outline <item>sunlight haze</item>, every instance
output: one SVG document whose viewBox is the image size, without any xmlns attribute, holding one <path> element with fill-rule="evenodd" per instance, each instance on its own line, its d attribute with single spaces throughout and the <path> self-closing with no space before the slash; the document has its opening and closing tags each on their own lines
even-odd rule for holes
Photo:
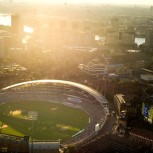
<svg viewBox="0 0 153 153">
<path fill-rule="evenodd" d="M 16 0 L 16 2 L 21 2 L 21 1 L 25 2 L 40 3 L 96 3 L 94 4 L 99 3 L 114 4 L 129 4 L 136 5 L 134 4 L 140 5 L 144 5 L 142 4 L 147 5 L 153 5 L 153 1 L 151 0 L 106 0 L 108 1 L 104 0 L 32 0 L 34 1 L 28 0 Z"/>
</svg>

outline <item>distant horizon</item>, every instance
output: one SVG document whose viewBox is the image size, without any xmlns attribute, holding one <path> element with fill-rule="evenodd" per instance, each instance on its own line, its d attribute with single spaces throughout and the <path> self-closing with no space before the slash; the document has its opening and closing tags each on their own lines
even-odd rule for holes
<svg viewBox="0 0 153 153">
<path fill-rule="evenodd" d="M 47 3 L 62 4 L 66 3 L 69 4 L 106 4 L 121 5 L 153 5 L 153 0 L 106 0 L 108 1 L 104 0 L 31 0 L 33 1 L 29 0 L 15 0 L 13 1 L 18 3 L 20 2 L 35 3 Z"/>
</svg>

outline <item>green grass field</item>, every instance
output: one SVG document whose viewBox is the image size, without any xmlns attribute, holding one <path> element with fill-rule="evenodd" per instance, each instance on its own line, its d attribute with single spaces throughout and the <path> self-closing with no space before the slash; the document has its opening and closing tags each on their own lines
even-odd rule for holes
<svg viewBox="0 0 153 153">
<path fill-rule="evenodd" d="M 0 127 L 3 123 L 2 133 L 16 135 L 20 136 L 27 135 L 31 136 L 32 132 L 32 121 L 27 119 L 28 113 L 30 111 L 37 111 L 38 115 L 38 117 L 36 121 L 34 121 L 33 132 L 33 138 L 37 140 L 56 140 L 61 139 L 62 143 L 63 142 L 71 138 L 71 136 L 75 134 L 86 127 L 88 123 L 89 117 L 84 111 L 66 106 L 64 105 L 51 102 L 41 101 L 21 101 L 19 102 L 11 102 L 4 104 L 0 105 Z"/>
</svg>

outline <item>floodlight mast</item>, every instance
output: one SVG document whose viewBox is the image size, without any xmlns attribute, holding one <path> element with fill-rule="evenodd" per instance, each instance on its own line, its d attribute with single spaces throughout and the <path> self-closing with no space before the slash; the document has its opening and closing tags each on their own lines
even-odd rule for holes
<svg viewBox="0 0 153 153">
<path fill-rule="evenodd" d="M 29 111 L 28 114 L 28 119 L 32 121 L 31 132 L 31 153 L 33 153 L 33 131 L 34 125 L 34 121 L 37 120 L 37 115 L 38 117 L 37 111 Z"/>
<path fill-rule="evenodd" d="M 31 148 L 32 153 L 33 153 L 33 132 L 34 120 L 32 120 L 32 124 L 31 135 L 31 139 L 32 143 Z"/>
</svg>

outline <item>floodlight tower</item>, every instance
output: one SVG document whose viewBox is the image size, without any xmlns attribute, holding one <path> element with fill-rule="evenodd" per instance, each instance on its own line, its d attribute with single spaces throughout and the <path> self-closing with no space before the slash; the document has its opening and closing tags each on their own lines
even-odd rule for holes
<svg viewBox="0 0 153 153">
<path fill-rule="evenodd" d="M 38 111 L 29 111 L 28 114 L 28 119 L 32 121 L 31 132 L 31 144 L 32 142 L 31 147 L 31 153 L 33 153 L 33 131 L 34 125 L 34 121 L 37 120 L 38 113 L 36 112 Z"/>
</svg>

